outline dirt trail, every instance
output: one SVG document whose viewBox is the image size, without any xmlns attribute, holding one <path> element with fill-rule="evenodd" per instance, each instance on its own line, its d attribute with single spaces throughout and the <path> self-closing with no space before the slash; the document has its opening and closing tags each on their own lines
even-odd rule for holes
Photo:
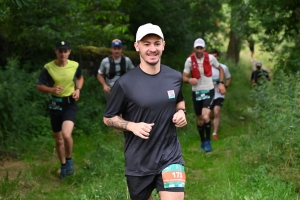
<svg viewBox="0 0 300 200">
<path fill-rule="evenodd" d="M 20 171 L 26 171 L 27 168 L 24 162 L 20 161 L 13 160 L 9 159 L 5 160 L 0 161 L 0 179 L 6 176 L 8 172 L 8 178 L 11 180 L 16 178 Z"/>
</svg>

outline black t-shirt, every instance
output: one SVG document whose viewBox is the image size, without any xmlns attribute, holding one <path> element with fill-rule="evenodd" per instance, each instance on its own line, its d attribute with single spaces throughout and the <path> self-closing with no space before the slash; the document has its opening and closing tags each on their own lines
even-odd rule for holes
<svg viewBox="0 0 300 200">
<path fill-rule="evenodd" d="M 268 72 L 262 69 L 263 70 L 258 71 L 258 70 L 253 71 L 251 75 L 251 80 L 253 80 L 256 82 L 254 83 L 259 83 L 265 79 L 263 78 L 268 79 L 269 79 L 269 77 Z"/>
<path fill-rule="evenodd" d="M 155 174 L 159 173 L 170 164 L 184 164 L 180 144 L 178 139 L 175 125 L 172 121 L 173 116 L 176 111 L 176 103 L 184 101 L 181 89 L 182 85 L 182 77 L 181 73 L 161 64 L 161 69 L 159 73 L 155 75 L 150 75 L 143 72 L 139 66 L 131 70 L 118 79 L 114 85 L 111 92 L 109 101 L 108 101 L 104 116 L 110 118 L 122 114 L 122 118 L 128 121 L 137 122 L 154 123 L 149 139 L 146 140 L 134 135 L 132 132 L 124 131 L 125 140 L 124 149 L 126 168 L 125 174 L 133 176 L 142 176 Z"/>
</svg>

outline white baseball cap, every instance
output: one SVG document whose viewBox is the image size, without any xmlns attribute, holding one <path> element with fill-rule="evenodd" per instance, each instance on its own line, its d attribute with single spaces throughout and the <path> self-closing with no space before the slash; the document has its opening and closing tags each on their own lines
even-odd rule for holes
<svg viewBox="0 0 300 200">
<path fill-rule="evenodd" d="M 199 47 L 197 46 L 205 47 L 205 41 L 203 39 L 199 38 L 195 40 L 194 44 L 194 48 Z"/>
<path fill-rule="evenodd" d="M 164 38 L 163 34 L 159 26 L 151 24 L 152 23 L 146 23 L 148 24 L 141 25 L 138 29 L 136 35 L 136 42 L 140 41 L 143 37 L 149 34 L 155 34 L 162 38 L 163 40 Z"/>
</svg>

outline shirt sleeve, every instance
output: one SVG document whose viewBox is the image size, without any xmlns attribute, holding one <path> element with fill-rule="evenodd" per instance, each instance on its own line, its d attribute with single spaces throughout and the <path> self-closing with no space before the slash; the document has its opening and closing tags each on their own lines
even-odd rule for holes
<svg viewBox="0 0 300 200">
<path fill-rule="evenodd" d="M 49 83 L 49 78 L 50 76 L 48 72 L 44 67 L 41 72 L 38 80 L 38 84 L 41 85 L 47 85 L 48 81 Z"/>
<path fill-rule="evenodd" d="M 75 74 L 75 76 L 78 80 L 82 75 L 82 71 L 80 66 L 78 66 Z"/>
<path fill-rule="evenodd" d="M 220 64 L 214 56 L 209 54 L 209 57 L 211 66 L 216 68 L 217 70 L 219 68 Z"/>
<path fill-rule="evenodd" d="M 127 57 L 126 56 L 127 70 L 127 71 L 134 68 L 134 64 L 133 66 L 131 59 Z"/>
<path fill-rule="evenodd" d="M 182 81 L 181 84 L 179 92 L 177 98 L 176 104 L 182 101 L 184 101 L 184 99 L 182 91 Z"/>
<path fill-rule="evenodd" d="M 192 67 L 191 63 L 191 59 L 192 58 L 188 57 L 185 62 L 183 73 L 184 72 L 188 74 L 191 73 L 191 67 Z"/>
<path fill-rule="evenodd" d="M 254 80 L 256 78 L 254 76 L 256 75 L 254 73 L 256 72 L 252 72 L 250 80 Z"/>
<path fill-rule="evenodd" d="M 231 78 L 231 75 L 227 66 L 226 65 L 222 65 L 225 67 L 223 67 L 225 76 L 226 79 Z"/>
<path fill-rule="evenodd" d="M 101 62 L 100 66 L 98 70 L 98 73 L 101 74 L 106 74 L 105 63 L 106 63 L 106 59 L 107 59 L 109 58 L 104 58 Z"/>
<path fill-rule="evenodd" d="M 108 100 L 104 115 L 104 117 L 109 118 L 111 118 L 119 115 L 123 113 L 124 108 L 126 107 L 125 105 L 127 101 L 126 100 L 126 96 L 123 89 L 120 84 L 118 80 L 117 80 L 113 86 L 110 95 L 109 100 Z"/>
</svg>

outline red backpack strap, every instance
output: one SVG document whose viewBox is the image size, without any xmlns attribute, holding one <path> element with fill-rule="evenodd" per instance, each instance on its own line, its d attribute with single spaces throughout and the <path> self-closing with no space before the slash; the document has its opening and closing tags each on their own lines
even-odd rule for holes
<svg viewBox="0 0 300 200">
<path fill-rule="evenodd" d="M 198 64 L 194 53 L 190 55 L 192 67 L 191 74 L 192 78 L 195 78 L 199 79 L 200 77 L 200 73 Z"/>
<path fill-rule="evenodd" d="M 212 66 L 210 64 L 209 58 L 209 54 L 206 52 L 203 53 L 204 59 L 203 63 L 204 73 L 206 77 L 211 77 L 212 75 Z"/>
</svg>

